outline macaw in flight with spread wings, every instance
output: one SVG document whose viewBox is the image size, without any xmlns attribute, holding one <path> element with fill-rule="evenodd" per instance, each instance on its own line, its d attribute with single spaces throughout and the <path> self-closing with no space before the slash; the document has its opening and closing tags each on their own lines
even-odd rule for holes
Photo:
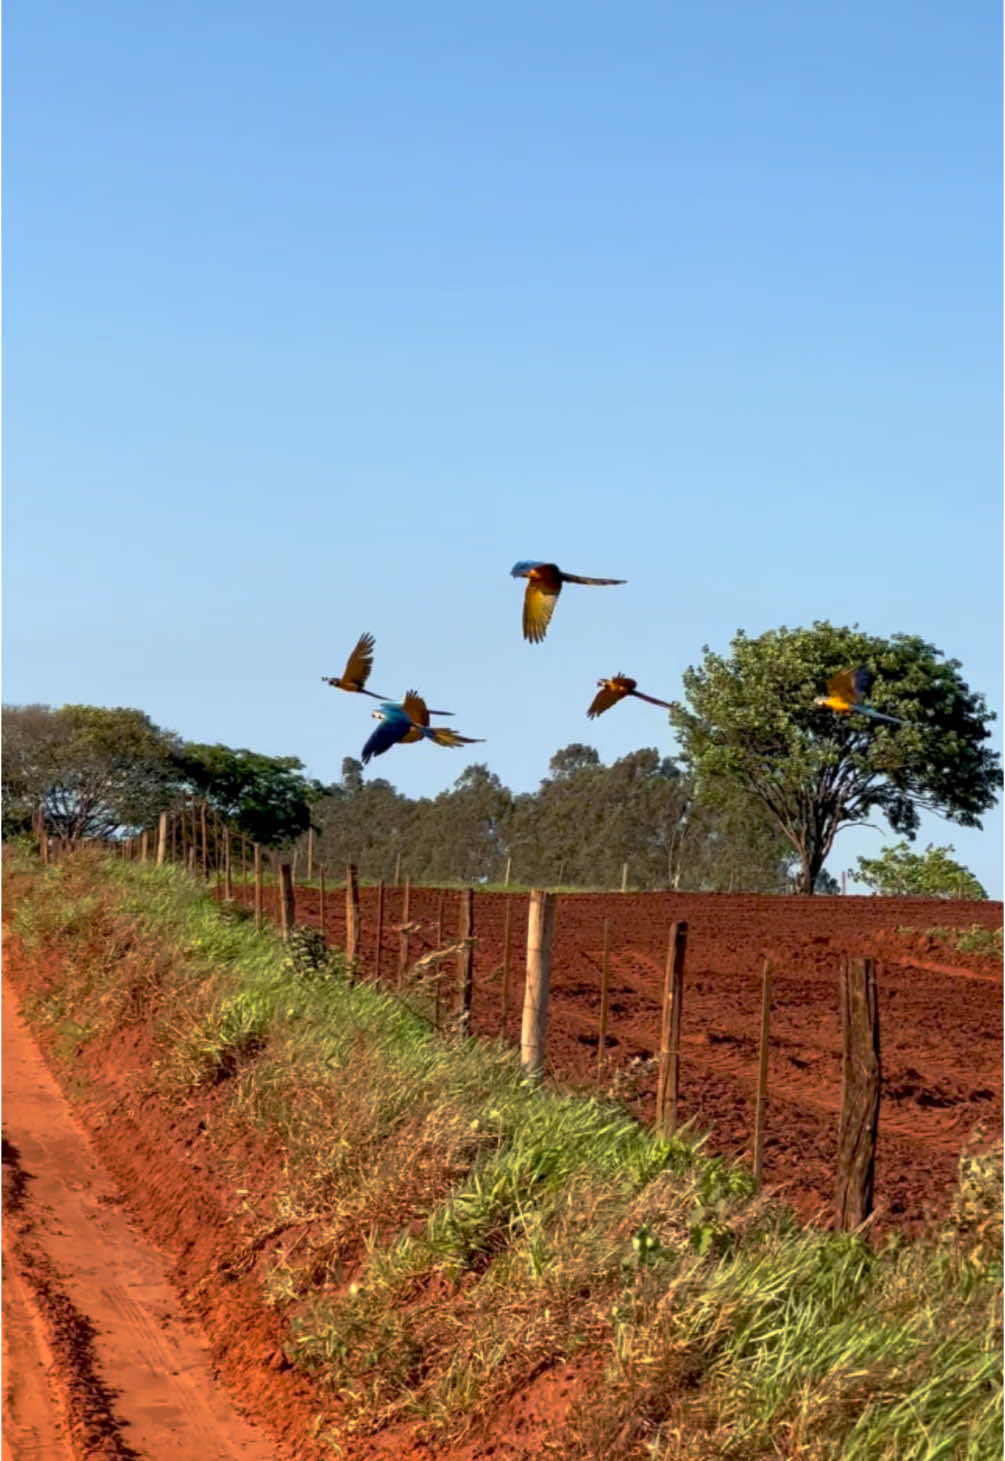
<svg viewBox="0 0 1005 1461">
<path fill-rule="evenodd" d="M 905 726 L 905 721 L 882 713 L 862 703 L 863 697 L 867 694 L 873 679 L 872 673 L 862 667 L 845 669 L 831 676 L 827 683 L 827 695 L 815 697 L 813 704 L 819 707 L 831 709 L 838 714 L 856 713 L 874 719 Z"/>
<path fill-rule="evenodd" d="M 541 642 L 544 637 L 563 583 L 571 582 L 580 584 L 605 586 L 623 584 L 625 580 L 585 577 L 564 572 L 556 564 L 533 561 L 519 561 L 511 570 L 512 577 L 524 577 L 528 579 L 523 608 L 523 636 L 530 642 Z"/>
<path fill-rule="evenodd" d="M 384 702 L 388 702 L 388 697 L 366 689 L 366 682 L 371 672 L 375 639 L 370 633 L 364 631 L 350 655 L 342 675 L 337 677 L 322 677 L 324 683 L 348 692 L 362 693 Z M 452 712 L 433 710 L 427 714 L 451 716 Z"/>
<path fill-rule="evenodd" d="M 430 715 L 442 712 L 431 712 L 418 692 L 409 690 L 401 703 L 385 703 L 372 714 L 380 723 L 365 743 L 360 757 L 365 765 L 372 756 L 383 754 L 397 743 L 405 744 L 427 738 L 442 746 L 451 747 L 480 742 L 482 738 L 473 738 L 461 735 L 450 728 L 429 726 Z"/>
<path fill-rule="evenodd" d="M 599 689 L 587 711 L 588 718 L 594 718 L 627 696 L 633 696 L 653 704 L 669 709 L 671 704 L 639 692 L 636 688 L 637 682 L 630 677 L 623 675 L 619 672 L 617 676 L 597 681 Z"/>
</svg>

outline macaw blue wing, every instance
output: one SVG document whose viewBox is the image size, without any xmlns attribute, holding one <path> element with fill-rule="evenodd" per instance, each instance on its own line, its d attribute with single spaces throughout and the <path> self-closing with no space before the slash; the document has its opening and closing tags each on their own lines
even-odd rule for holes
<svg viewBox="0 0 1005 1461">
<path fill-rule="evenodd" d="M 873 676 L 869 670 L 863 667 L 856 667 L 851 672 L 851 683 L 856 695 L 863 698 L 867 695 L 873 680 Z"/>
<path fill-rule="evenodd" d="M 405 738 L 412 727 L 412 722 L 399 705 L 386 704 L 381 707 L 384 717 L 369 738 L 362 749 L 361 758 L 364 765 L 374 756 L 382 754 Z"/>
</svg>

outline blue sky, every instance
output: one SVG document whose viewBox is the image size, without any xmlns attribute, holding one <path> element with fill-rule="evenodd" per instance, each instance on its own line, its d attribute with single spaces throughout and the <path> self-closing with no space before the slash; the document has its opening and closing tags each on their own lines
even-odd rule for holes
<svg viewBox="0 0 1005 1461">
<path fill-rule="evenodd" d="M 593 724 L 584 717 L 597 677 L 623 670 L 660 698 L 679 698 L 682 671 L 735 634 L 826 619 L 878 633 L 917 632 L 963 663 L 963 676 L 997 708 L 1002 703 L 1001 8 L 987 3 L 711 4 L 233 4 L 35 3 L 6 7 L 4 31 L 4 701 L 133 705 L 187 738 L 300 756 L 313 776 L 333 781 L 373 728 L 365 701 L 325 688 L 363 628 L 377 635 L 374 687 L 395 697 L 414 685 L 485 746 L 396 748 L 372 767 L 410 795 L 434 794 L 482 758 L 516 791 L 534 788 L 556 748 L 583 739 L 609 761 L 643 744 L 675 749 L 661 710 L 629 701 Z M 571 572 L 628 579 L 621 589 L 566 588 L 542 646 L 522 641 L 515 559 L 552 559 Z M 1000 898 L 1002 819 L 996 810 L 980 833 L 926 817 L 918 843 L 948 843 Z M 835 873 L 883 846 L 882 832 L 844 831 L 828 864 Z"/>
</svg>

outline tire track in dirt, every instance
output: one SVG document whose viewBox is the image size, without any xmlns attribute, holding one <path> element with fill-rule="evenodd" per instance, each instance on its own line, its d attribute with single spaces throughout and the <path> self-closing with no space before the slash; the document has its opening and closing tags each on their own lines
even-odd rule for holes
<svg viewBox="0 0 1005 1461">
<path fill-rule="evenodd" d="M 3 981 L 3 1099 L 5 1138 L 5 1187 L 11 1212 L 5 1226 L 5 1251 L 15 1276 L 7 1295 L 9 1312 L 19 1321 L 11 1340 L 4 1394 L 17 1393 L 19 1432 L 12 1440 L 12 1461 L 43 1455 L 108 1458 L 113 1461 L 176 1456 L 228 1461 L 271 1461 L 276 1449 L 237 1414 L 228 1396 L 213 1381 L 206 1338 L 180 1311 L 160 1254 L 134 1232 L 120 1208 L 121 1196 L 103 1170 L 22 1021 L 7 979 Z M 35 1435 L 52 1437 L 53 1424 L 67 1438 L 59 1451 L 32 1451 Z M 40 1367 L 50 1377 L 47 1397 L 37 1382 Z"/>
</svg>

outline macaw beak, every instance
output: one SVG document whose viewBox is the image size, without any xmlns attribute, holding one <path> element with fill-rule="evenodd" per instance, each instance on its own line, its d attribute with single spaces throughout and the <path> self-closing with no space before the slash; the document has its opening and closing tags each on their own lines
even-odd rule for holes
<svg viewBox="0 0 1005 1461">
<path fill-rule="evenodd" d="M 372 718 L 382 721 L 385 717 L 383 713 L 375 710 L 372 714 Z"/>
<path fill-rule="evenodd" d="M 816 697 L 813 702 L 815 706 L 822 707 L 826 706 L 826 699 L 823 697 Z"/>
</svg>

